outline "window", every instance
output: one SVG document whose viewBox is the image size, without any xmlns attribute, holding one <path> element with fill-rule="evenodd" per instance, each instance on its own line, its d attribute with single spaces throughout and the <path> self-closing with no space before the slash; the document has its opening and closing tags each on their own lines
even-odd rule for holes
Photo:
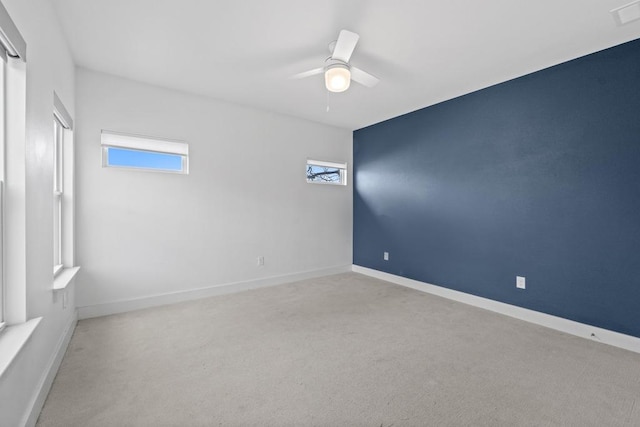
<svg viewBox="0 0 640 427">
<path fill-rule="evenodd" d="M 103 167 L 123 168 L 184 174 L 188 174 L 188 144 L 184 142 L 148 137 L 122 134 L 103 130 L 101 134 L 102 154 Z"/>
<path fill-rule="evenodd" d="M 54 277 L 58 275 L 64 268 L 73 266 L 73 174 L 72 119 L 58 96 L 54 92 L 53 137 L 53 269 Z"/>
<path fill-rule="evenodd" d="M 340 185 L 346 185 L 347 181 L 347 167 L 346 163 L 337 163 L 324 161 L 308 160 L 307 161 L 306 175 L 308 183 L 318 183 Z"/>
<path fill-rule="evenodd" d="M 4 280 L 4 220 L 4 187 L 5 177 L 4 164 L 5 150 L 4 146 L 5 138 L 5 129 L 4 122 L 6 101 L 5 90 L 5 82 L 6 64 L 4 60 L 0 60 L 0 94 L 1 98 L 0 107 L 0 330 L 4 329 L 4 301 L 5 297 Z"/>
<path fill-rule="evenodd" d="M 53 194 L 54 192 L 53 223 L 54 242 L 53 249 L 53 254 L 54 276 L 61 270 L 63 265 L 62 260 L 62 235 L 63 219 L 62 221 L 63 208 L 62 204 L 64 187 L 63 186 L 63 179 L 64 173 L 63 169 L 64 161 L 63 159 L 64 149 L 63 145 L 64 137 L 63 131 L 64 127 L 54 115 L 54 183 Z"/>
<path fill-rule="evenodd" d="M 25 173 L 20 166 L 20 161 L 24 162 L 25 103 L 26 81 L 26 43 L 2 3 L 0 3 L 0 330 L 7 324 L 24 322 L 26 314 L 20 302 L 24 300 L 26 285 L 22 273 L 26 267 L 24 246 L 26 241 L 24 222 L 26 215 L 24 204 Z"/>
</svg>

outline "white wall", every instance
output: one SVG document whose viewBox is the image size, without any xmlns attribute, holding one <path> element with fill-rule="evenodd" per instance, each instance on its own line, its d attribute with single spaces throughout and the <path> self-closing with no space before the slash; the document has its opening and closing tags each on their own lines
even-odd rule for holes
<svg viewBox="0 0 640 427">
<path fill-rule="evenodd" d="M 74 318 L 73 301 L 73 285 L 68 289 L 69 303 L 66 309 L 62 307 L 62 295 L 53 291 L 52 263 L 53 239 L 52 197 L 53 145 L 53 92 L 56 91 L 70 113 L 74 114 L 74 67 L 70 54 L 58 25 L 56 16 L 48 0 L 1 0 L 27 43 L 26 86 L 26 112 L 25 181 L 26 187 L 25 202 L 26 254 L 22 265 L 13 267 L 26 269 L 26 283 L 20 285 L 26 292 L 26 318 L 43 317 L 42 321 L 32 337 L 0 379 L 0 425 L 18 426 L 27 421 L 33 407 L 37 416 L 42 395 L 37 395 L 44 383 L 45 390 L 50 365 L 55 365 L 53 358 Z"/>
<path fill-rule="evenodd" d="M 352 261 L 352 188 L 305 183 L 306 158 L 352 162 L 352 132 L 290 117 L 256 110 L 144 84 L 78 68 L 76 72 L 77 114 L 76 148 L 77 158 L 77 259 L 82 268 L 77 279 L 78 307 L 97 306 L 170 293 L 177 293 L 229 283 L 350 265 Z M 100 129 L 184 140 L 190 144 L 190 175 L 180 175 L 101 168 Z M 265 256 L 265 267 L 256 267 L 257 256 Z"/>
</svg>

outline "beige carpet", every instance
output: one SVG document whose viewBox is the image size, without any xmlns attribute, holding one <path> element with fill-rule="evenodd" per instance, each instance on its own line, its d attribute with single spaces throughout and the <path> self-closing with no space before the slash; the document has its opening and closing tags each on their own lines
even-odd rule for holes
<svg viewBox="0 0 640 427">
<path fill-rule="evenodd" d="M 39 426 L 386 426 L 640 426 L 640 355 L 555 331 L 353 273 L 329 277 L 100 318 L 80 321 L 39 419 Z"/>
</svg>

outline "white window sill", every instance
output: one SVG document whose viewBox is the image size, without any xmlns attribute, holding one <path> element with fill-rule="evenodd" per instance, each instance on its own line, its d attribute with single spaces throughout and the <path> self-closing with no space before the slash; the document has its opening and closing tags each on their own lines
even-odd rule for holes
<svg viewBox="0 0 640 427">
<path fill-rule="evenodd" d="M 79 266 L 77 267 L 63 268 L 54 278 L 53 290 L 64 290 L 69 284 L 73 279 L 79 270 L 80 268 Z"/>
<path fill-rule="evenodd" d="M 5 327 L 0 333 L 0 378 L 1 378 L 20 351 L 24 346 L 39 324 L 43 317 L 39 317 L 20 324 Z"/>
</svg>

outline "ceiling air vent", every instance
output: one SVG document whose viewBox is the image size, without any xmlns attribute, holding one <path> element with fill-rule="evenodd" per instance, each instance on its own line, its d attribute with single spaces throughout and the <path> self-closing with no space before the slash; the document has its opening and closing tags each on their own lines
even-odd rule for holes
<svg viewBox="0 0 640 427">
<path fill-rule="evenodd" d="M 622 6 L 614 9 L 610 11 L 614 18 L 616 22 L 619 26 L 624 25 L 630 22 L 640 19 L 640 0 L 637 0 Z"/>
</svg>

